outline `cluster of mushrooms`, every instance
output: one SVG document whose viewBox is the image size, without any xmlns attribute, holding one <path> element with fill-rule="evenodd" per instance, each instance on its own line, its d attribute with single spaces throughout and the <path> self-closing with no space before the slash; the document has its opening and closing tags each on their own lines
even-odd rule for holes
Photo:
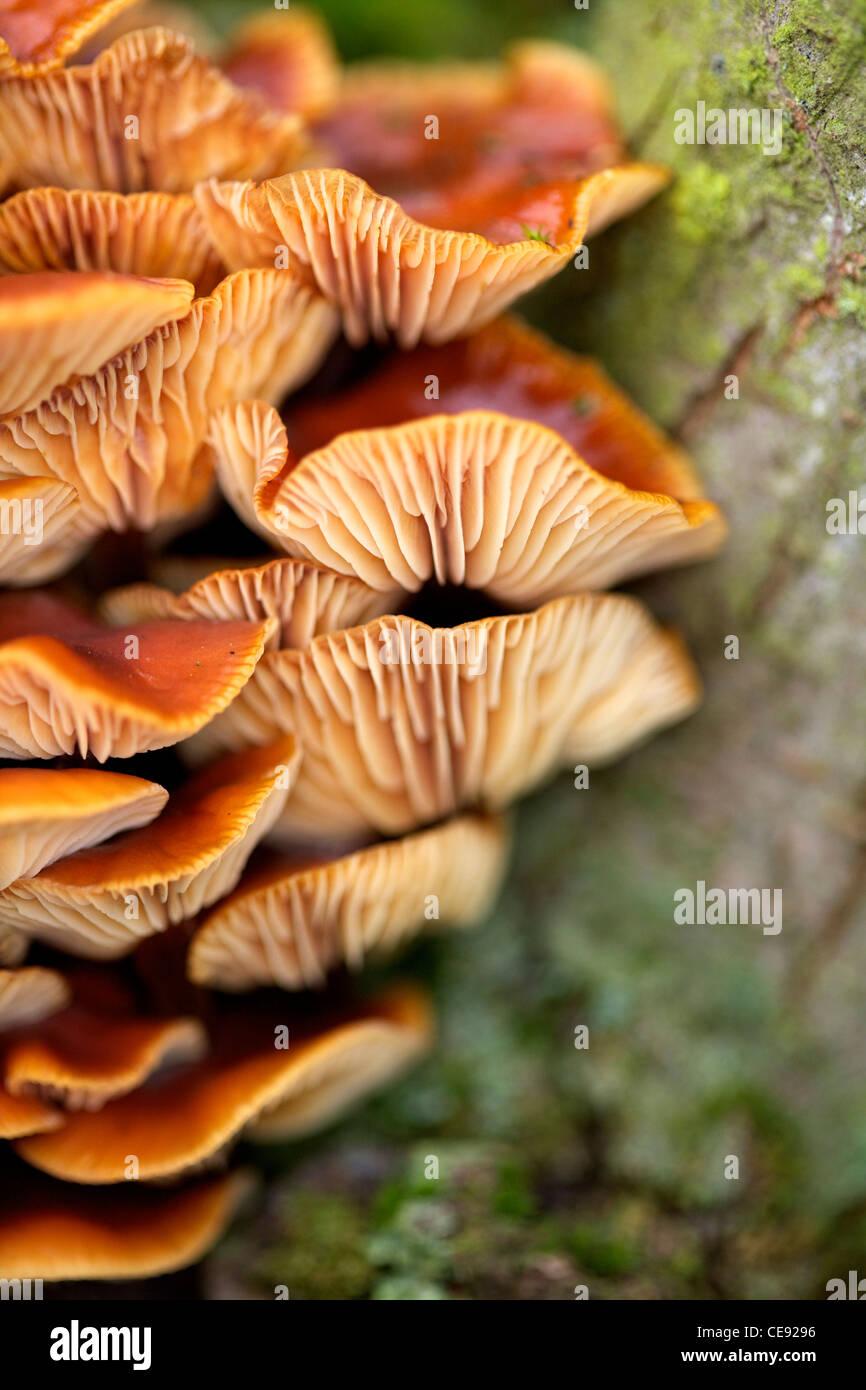
<svg viewBox="0 0 866 1390">
<path fill-rule="evenodd" d="M 424 931 L 471 925 L 490 911 L 507 863 L 507 805 L 563 767 L 599 765 L 695 709 L 700 685 L 684 646 L 632 597 L 608 591 L 630 577 L 712 554 L 725 529 L 685 456 L 634 408 L 594 362 L 570 354 L 502 312 L 523 293 L 574 262 L 587 236 L 640 205 L 667 181 L 661 168 L 627 162 L 604 79 L 572 49 L 524 42 L 497 65 L 340 67 L 327 34 L 313 15 L 274 9 L 217 49 L 189 15 L 124 0 L 0 0 L 0 1037 L 0 1278 L 144 1278 L 197 1260 L 228 1222 L 247 1179 L 229 1166 L 234 1142 L 305 1136 L 404 1069 L 430 1045 L 429 1001 L 409 982 L 370 994 L 357 972 Z"/>
</svg>

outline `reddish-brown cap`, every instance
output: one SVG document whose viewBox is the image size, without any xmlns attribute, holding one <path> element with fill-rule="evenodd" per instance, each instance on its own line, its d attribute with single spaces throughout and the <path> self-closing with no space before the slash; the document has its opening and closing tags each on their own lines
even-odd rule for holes
<svg viewBox="0 0 866 1390">
<path fill-rule="evenodd" d="M 19 759 L 52 757 L 72 752 L 91 753 L 100 761 L 171 745 L 197 731 L 234 698 L 253 670 L 272 632 L 270 623 L 155 622 L 138 625 L 132 634 L 102 626 L 47 592 L 0 595 L 0 756 Z"/>
<path fill-rule="evenodd" d="M 175 1190 L 154 1190 L 130 1183 L 97 1193 L 26 1172 L 0 1186 L 0 1278 L 40 1278 L 44 1280 L 147 1278 L 175 1270 L 197 1261 L 221 1234 L 250 1185 L 244 1175 L 225 1175 L 196 1182 Z"/>
<path fill-rule="evenodd" d="M 594 470 L 637 491 L 665 494 L 680 501 L 700 499 L 704 495 L 699 477 L 685 453 L 660 431 L 612 381 L 594 359 L 575 355 L 513 316 L 501 316 L 475 333 L 439 347 L 423 345 L 409 352 L 392 353 L 359 381 L 321 399 L 291 401 L 285 415 L 291 451 L 300 458 L 324 447 L 339 433 L 391 426 L 437 414 L 453 414 L 482 409 L 541 424 L 555 431 Z"/>
<path fill-rule="evenodd" d="M 35 1026 L 19 1030 L 5 1046 L 2 1067 L 4 1085 L 12 1096 L 36 1095 L 47 1101 L 60 1103 L 67 1111 L 98 1108 L 111 1098 L 134 1090 L 161 1067 L 197 1059 L 207 1051 L 207 1038 L 203 1025 L 194 1018 L 148 1018 L 110 1015 L 73 1005 Z"/>
<path fill-rule="evenodd" d="M 89 38 L 113 17 L 129 7 L 136 0 L 0 0 L 0 78 L 16 75 L 27 77 L 59 66 Z"/>
<path fill-rule="evenodd" d="M 258 91 L 273 109 L 299 113 L 311 121 L 329 113 L 336 102 L 340 83 L 339 63 L 329 32 L 319 17 L 311 12 L 285 8 L 276 13 L 256 15 L 240 24 L 231 34 L 228 48 L 222 55 L 221 68 L 236 85 Z"/>
</svg>

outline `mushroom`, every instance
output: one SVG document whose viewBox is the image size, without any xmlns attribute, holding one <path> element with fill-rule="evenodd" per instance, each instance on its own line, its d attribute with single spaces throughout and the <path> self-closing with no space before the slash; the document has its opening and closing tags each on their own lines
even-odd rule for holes
<svg viewBox="0 0 866 1390">
<path fill-rule="evenodd" d="M 63 1123 L 63 1116 L 61 1112 L 38 1097 L 30 1095 L 14 1096 L 0 1083 L 0 1140 L 10 1141 L 29 1135 L 44 1133 L 57 1128 Z"/>
<path fill-rule="evenodd" d="M 597 367 L 496 314 L 518 295 L 564 267 L 588 235 L 642 203 L 668 180 L 659 167 L 627 162 L 604 81 L 586 60 L 558 45 L 520 44 L 503 64 L 338 70 L 328 36 L 310 17 L 279 14 L 241 29 L 217 66 L 179 32 L 128 29 L 123 0 L 17 0 L 0 18 L 0 214 L 0 581 L 21 587 L 61 575 L 102 532 L 149 532 L 148 550 L 206 513 L 218 480 L 243 523 L 286 556 L 245 561 L 152 557 L 138 575 L 184 574 L 176 593 L 142 581 L 98 597 L 89 590 L 99 557 L 74 576 L 111 627 L 51 591 L 0 594 L 0 758 L 68 758 L 74 765 L 0 771 L 0 1133 L 14 1143 L 1 1165 L 0 1278 L 104 1278 L 161 1273 L 199 1257 L 229 1218 L 243 1179 L 190 1180 L 238 1141 L 299 1138 L 326 1124 L 423 1054 L 433 1034 L 429 1002 L 414 986 L 397 984 L 370 998 L 349 989 L 346 975 L 437 924 L 466 927 L 487 912 L 503 873 L 508 831 L 499 811 L 565 763 L 605 761 L 694 709 L 700 684 L 685 650 L 635 599 L 595 591 L 638 573 L 711 553 L 725 529 L 684 455 L 646 421 Z M 323 366 L 342 324 L 351 345 L 392 338 L 401 349 L 340 390 L 322 394 L 340 363 L 336 352 L 309 397 L 284 402 Z M 101 772 L 76 762 L 127 758 L 178 744 L 179 754 Z M 110 19 L 108 44 L 62 72 L 58 65 Z M 458 609 L 449 628 L 422 621 L 416 596 Z M 175 767 L 222 754 L 175 787 Z M 53 951 L 97 961 L 58 968 Z M 38 509 L 38 544 L 23 522 Z M 20 965 L 35 938 L 40 964 Z"/>
<path fill-rule="evenodd" d="M 330 34 L 316 14 L 285 8 L 276 14 L 258 14 L 244 21 L 232 31 L 227 49 L 222 55 L 220 67 L 237 86 L 259 92 L 273 109 L 299 113 L 310 121 L 327 115 L 336 103 L 340 84 L 339 63 Z"/>
<path fill-rule="evenodd" d="M 657 428 L 611 380 L 594 359 L 575 355 L 511 315 L 499 317 L 471 335 L 440 346 L 422 345 L 408 352 L 392 352 L 359 379 L 319 399 L 294 398 L 287 404 L 285 419 L 293 454 L 299 459 L 326 446 L 338 433 L 387 427 L 438 414 L 452 415 L 482 409 L 548 426 L 597 472 L 638 491 L 664 494 L 681 501 L 702 499 L 702 485 L 688 456 Z"/>
<path fill-rule="evenodd" d="M 315 638 L 305 651 L 266 651 L 254 675 L 228 709 L 213 720 L 191 745 L 200 754 L 267 742 L 280 731 L 293 733 L 302 751 L 301 768 L 279 828 L 288 835 L 328 837 L 367 833 L 400 834 L 477 804 L 498 809 L 532 788 L 564 764 L 613 760 L 649 734 L 686 717 L 698 704 L 699 679 L 678 637 L 657 627 L 639 601 L 616 593 L 559 598 L 528 614 L 494 617 L 443 629 L 406 617 L 382 617 L 357 628 Z"/>
<path fill-rule="evenodd" d="M 16 970 L 0 969 L 0 1033 L 9 1029 L 42 1021 L 66 1006 L 71 996 L 70 989 L 64 977 L 55 970 L 43 967 L 26 967 Z"/>
<path fill-rule="evenodd" d="M 131 344 L 188 313 L 194 293 L 192 285 L 182 280 L 162 280 L 94 271 L 80 274 L 50 272 L 0 277 L 0 415 L 30 411 L 65 382 L 90 375 L 102 364 Z"/>
<path fill-rule="evenodd" d="M 517 297 L 564 267 L 588 236 L 641 205 L 669 181 L 660 166 L 625 162 L 604 82 L 590 64 L 572 50 L 552 44 L 522 44 L 502 68 L 373 68 L 345 79 L 337 109 L 314 133 L 333 151 L 335 168 L 309 168 L 259 184 L 209 181 L 195 191 L 213 241 L 230 267 L 271 264 L 277 247 L 342 311 L 346 335 L 353 344 L 393 336 L 404 349 L 422 340 L 441 343 L 481 325 Z"/>
<path fill-rule="evenodd" d="M 66 1006 L 70 997 L 69 987 L 63 976 L 54 970 L 41 967 L 26 967 L 18 970 L 0 969 L 0 1058 L 3 1054 L 5 1038 L 9 1032 L 45 1020 Z M 0 1139 L 10 1140 L 56 1128 L 63 1122 L 63 1115 L 42 1097 L 28 1092 L 17 1092 L 4 1077 L 0 1081 Z"/>
<path fill-rule="evenodd" d="M 153 1189 L 130 1183 L 96 1191 L 61 1183 L 26 1170 L 0 1184 L 0 1277 L 57 1280 L 148 1278 L 178 1269 L 199 1260 L 226 1227 L 250 1185 L 244 1174 L 219 1175 L 194 1182 L 175 1190 Z"/>
<path fill-rule="evenodd" d="M 187 36 L 158 27 L 122 35 L 97 55 L 91 63 L 29 75 L 11 75 L 0 83 L 0 159 L 16 187 L 52 186 L 132 192 L 149 189 L 184 193 L 202 178 L 265 178 L 298 165 L 305 146 L 304 126 L 299 116 L 271 110 L 257 93 L 238 88 L 206 58 L 196 53 Z"/>
<path fill-rule="evenodd" d="M 273 984 L 292 990 L 321 984 L 330 971 L 343 962 L 358 971 L 368 957 L 390 954 L 422 929 L 443 924 L 456 927 L 476 924 L 485 914 L 500 889 L 509 839 L 502 818 L 467 815 L 403 838 L 358 849 L 347 855 L 321 859 L 281 856 L 267 857 L 246 874 L 237 889 L 206 915 L 193 935 L 189 956 L 189 976 L 198 985 L 235 992 Z"/>
<path fill-rule="evenodd" d="M 54 478 L 35 476 L 0 480 L 0 582 L 15 587 L 42 583 L 55 577 L 72 566 L 83 554 L 94 533 L 80 506 L 75 488 Z"/>
<path fill-rule="evenodd" d="M 73 1005 L 35 1027 L 19 1030 L 3 1049 L 3 1074 L 6 1091 L 14 1097 L 37 1096 L 47 1102 L 62 1104 L 66 1111 L 97 1109 L 112 1098 L 139 1088 L 149 1076 L 165 1067 L 199 1059 L 207 1051 L 207 1035 L 202 1023 L 196 1018 L 150 1018 L 107 1015 Z"/>
<path fill-rule="evenodd" d="M 158 622 L 141 624 L 130 634 L 99 625 L 51 594 L 40 591 L 23 594 L 0 594 L 0 756 L 16 759 L 43 758 L 78 752 L 104 761 L 109 757 L 128 757 L 145 750 L 169 746 L 197 731 L 233 699 L 253 670 L 272 631 L 272 623 Z"/>
<path fill-rule="evenodd" d="M 351 431 L 298 461 L 289 449 L 286 432 L 274 410 L 256 401 L 225 408 L 215 414 L 211 429 L 219 478 L 231 498 L 246 485 L 258 523 L 291 552 L 359 578 L 375 590 L 416 592 L 429 580 L 484 590 L 497 601 L 522 609 L 577 590 L 599 589 L 655 568 L 689 562 L 715 552 L 726 532 L 719 511 L 710 501 L 685 501 L 634 490 L 597 472 L 548 427 L 485 410 L 435 416 L 385 428 Z M 249 443 L 262 451 L 251 457 Z"/>
<path fill-rule="evenodd" d="M 352 576 L 342 576 L 325 567 L 304 560 L 280 559 L 241 568 L 214 568 L 180 595 L 154 584 L 138 583 L 107 593 L 100 606 L 106 620 L 116 625 L 164 618 L 262 621 L 273 618 L 277 621 L 271 644 L 281 648 L 305 648 L 314 637 L 334 630 L 355 626 L 387 611 L 401 592 L 397 587 L 380 593 Z"/>
<path fill-rule="evenodd" d="M 37 768 L 0 769 L 0 891 L 19 878 L 36 875 L 50 862 L 121 833 L 149 824 L 164 808 L 169 794 L 158 784 L 136 776 L 86 768 L 51 769 Z"/>
<path fill-rule="evenodd" d="M 36 188 L 15 194 L 0 205 L 0 275 L 45 271 L 115 271 L 132 275 L 177 278 L 193 283 L 197 296 L 210 295 L 223 275 L 222 263 L 210 244 L 196 204 L 190 195 L 147 192 L 125 195 L 114 192 Z"/>
<path fill-rule="evenodd" d="M 26 411 L 0 418 L 0 478 L 49 475 L 75 487 L 83 516 L 94 530 L 152 529 L 158 521 L 190 514 L 211 488 L 211 468 L 202 451 L 209 414 L 222 404 L 249 394 L 271 401 L 308 378 L 332 342 L 337 327 L 333 310 L 291 275 L 274 269 L 230 275 L 207 297 L 195 300 L 183 318 L 193 288 L 165 289 L 183 282 L 128 281 L 153 317 L 156 304 L 184 299 L 173 323 L 139 339 L 124 329 L 129 347 L 106 362 L 106 328 L 84 290 L 58 297 L 55 327 L 59 346 L 66 342 L 65 305 L 83 300 L 89 337 L 73 358 L 56 349 L 59 360 L 56 375 L 65 380 L 75 371 L 85 373 Z M 0 277 L 0 305 L 22 295 L 15 287 L 33 280 L 62 282 L 63 286 L 119 285 L 121 303 L 128 283 L 96 272 L 46 276 Z M 3 390 L 31 391 L 32 379 L 21 368 Z M 8 357 L 15 357 L 17 337 L 11 310 L 8 321 Z M 18 348 L 22 363 L 31 354 Z M 94 359 L 105 364 L 92 371 Z M 5 337 L 0 330 L 0 357 Z"/>
<path fill-rule="evenodd" d="M 59 67 L 68 56 L 78 50 L 90 36 L 115 16 L 133 4 L 136 0 L 5 0 L 0 11 L 0 78 L 6 79 L 9 75 L 29 76 Z"/>
<path fill-rule="evenodd" d="M 0 894 L 0 922 L 73 953 L 96 959 L 113 959 L 132 951 L 142 938 L 192 916 L 234 887 L 255 844 L 272 828 L 284 806 L 299 762 L 292 738 L 284 736 L 265 747 L 225 758 L 187 781 L 155 820 L 94 847 L 79 850 L 30 877 L 20 877 Z"/>
<path fill-rule="evenodd" d="M 130 1153 L 136 1157 L 138 1177 L 143 1181 L 177 1177 L 214 1161 L 243 1133 L 262 1139 L 294 1138 L 318 1129 L 415 1060 L 430 1044 L 431 1020 L 425 998 L 409 986 L 394 986 L 383 994 L 325 1015 L 292 1014 L 278 1003 L 227 1007 L 211 1029 L 213 1049 L 209 1056 L 153 1078 L 147 1085 L 109 1102 L 98 1110 L 81 1110 L 67 1116 L 52 1146 L 47 1135 L 34 1134 L 15 1143 L 17 1152 L 36 1168 L 70 1182 L 89 1184 L 114 1183 L 123 1180 Z"/>
<path fill-rule="evenodd" d="M 362 178 L 342 169 L 305 169 L 260 184 L 208 181 L 194 190 L 212 241 L 230 268 L 271 265 L 281 248 L 285 248 L 289 265 L 342 311 L 344 332 L 353 346 L 362 346 L 370 336 L 383 341 L 392 335 L 402 349 L 423 341 L 440 344 L 483 325 L 519 297 L 563 269 L 587 238 L 642 205 L 669 181 L 658 165 L 627 164 L 571 180 L 565 192 L 557 189 L 557 201 L 564 200 L 571 226 L 550 233 L 558 239 L 550 243 L 531 231 L 502 241 L 474 230 L 430 226 L 407 215 L 396 200 L 376 193 Z"/>
</svg>

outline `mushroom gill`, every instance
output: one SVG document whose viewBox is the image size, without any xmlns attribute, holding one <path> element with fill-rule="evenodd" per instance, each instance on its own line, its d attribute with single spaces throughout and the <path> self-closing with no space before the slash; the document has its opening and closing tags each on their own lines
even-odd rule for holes
<svg viewBox="0 0 866 1390">
<path fill-rule="evenodd" d="M 222 280 L 211 295 L 193 300 L 191 284 L 125 279 L 95 272 L 0 277 L 0 354 L 15 355 L 16 329 L 11 307 L 5 334 L 2 305 L 24 297 L 17 286 L 59 281 L 65 292 L 53 297 L 63 330 L 57 338 L 58 354 L 68 332 L 72 347 L 63 351 L 53 383 L 42 374 L 39 388 L 29 390 L 29 400 L 0 417 L 0 478 L 53 477 L 74 487 L 81 512 L 92 530 L 151 530 L 159 521 L 186 516 L 202 503 L 211 488 L 211 469 L 203 449 L 209 412 L 248 393 L 269 401 L 300 385 L 315 369 L 337 332 L 333 313 L 323 300 L 283 271 L 244 271 Z M 100 293 L 116 285 L 120 295 L 113 312 L 121 320 L 124 348 L 117 353 L 99 311 L 99 298 L 88 300 L 88 284 L 94 276 Z M 142 334 L 130 330 L 130 315 L 122 311 L 128 284 L 143 303 L 142 313 L 175 321 Z M 14 373 L 6 389 L 14 397 L 30 380 L 22 371 Z M 21 362 L 25 362 L 30 342 L 26 330 L 19 335 Z M 86 319 L 87 337 L 76 329 Z M 66 296 L 65 285 L 81 287 Z M 78 313 L 79 299 L 88 307 Z"/>
<path fill-rule="evenodd" d="M 158 27 L 122 35 L 87 64 L 39 73 L 7 76 L 0 84 L 0 157 L 14 186 L 20 189 L 41 186 L 133 192 L 145 190 L 188 191 L 202 178 L 266 178 L 298 165 L 306 143 L 301 117 L 271 109 L 257 93 L 237 88 L 210 60 L 196 53 L 187 36 Z M 62 141 L 55 138 L 58 128 L 65 132 Z"/>
</svg>

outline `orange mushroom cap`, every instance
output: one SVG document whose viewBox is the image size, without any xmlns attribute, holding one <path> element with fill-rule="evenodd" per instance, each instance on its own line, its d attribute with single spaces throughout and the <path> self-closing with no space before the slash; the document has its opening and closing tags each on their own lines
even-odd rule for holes
<svg viewBox="0 0 866 1390">
<path fill-rule="evenodd" d="M 296 166 L 304 147 L 303 124 L 298 116 L 272 111 L 256 93 L 237 88 L 206 58 L 196 54 L 187 37 L 159 27 L 122 35 L 88 64 L 26 77 L 11 76 L 0 84 L 0 157 L 17 187 L 52 186 L 132 192 L 149 189 L 183 193 L 203 178 L 264 178 Z"/>
<path fill-rule="evenodd" d="M 249 870 L 235 891 L 208 913 L 195 932 L 189 950 L 189 975 L 197 985 L 239 992 L 267 985 L 298 989 L 321 984 L 329 971 L 342 962 L 359 970 L 367 957 L 390 954 L 425 927 L 468 926 L 480 920 L 490 908 L 502 880 L 509 837 L 502 818 L 467 815 L 401 839 L 365 847 L 345 856 L 316 860 L 271 856 Z M 435 901 L 435 918 L 428 910 Z"/>
<path fill-rule="evenodd" d="M 163 1067 L 197 1059 L 207 1051 L 207 1036 L 203 1025 L 195 1018 L 170 1018 L 114 1017 L 73 1005 L 38 1025 L 19 1031 L 4 1047 L 2 1065 L 3 1082 L 9 1094 L 16 1097 L 35 1095 L 48 1102 L 60 1102 L 67 1111 L 98 1108 L 108 1100 L 136 1089 L 152 1074 Z"/>
<path fill-rule="evenodd" d="M 421 340 L 438 344 L 483 325 L 519 297 L 562 269 L 587 237 L 642 205 L 669 181 L 660 166 L 635 163 L 609 168 L 569 182 L 559 195 L 562 219 L 570 225 L 560 241 L 549 243 L 530 233 L 500 242 L 480 233 L 432 227 L 407 215 L 396 200 L 380 195 L 358 176 L 341 169 L 308 169 L 259 184 L 209 181 L 194 191 L 213 243 L 228 266 L 273 265 L 276 250 L 286 247 L 291 267 L 341 310 L 345 335 L 355 347 L 372 337 L 383 340 L 393 335 L 400 348 L 411 348 Z"/>
<path fill-rule="evenodd" d="M 39 1134 L 17 1142 L 16 1149 L 32 1165 L 54 1176 L 90 1185 L 122 1182 L 129 1155 L 136 1157 L 138 1175 L 143 1181 L 175 1176 L 213 1160 L 244 1131 L 261 1138 L 287 1138 L 319 1128 L 419 1057 L 430 1041 L 431 1023 L 427 1000 L 411 987 L 395 986 L 385 993 L 327 1017 L 293 1015 L 277 1005 L 234 1006 L 213 1029 L 214 1051 L 209 1057 L 153 1079 L 148 1085 L 110 1102 L 97 1111 L 80 1111 L 68 1116 L 53 1146 Z M 280 1033 L 287 1037 L 288 1046 L 280 1046 Z"/>
<path fill-rule="evenodd" d="M 48 593 L 0 594 L 0 755 L 11 758 L 51 757 L 73 752 L 92 753 L 99 761 L 171 745 L 196 731 L 233 699 L 253 670 L 272 631 L 269 623 L 189 623 L 163 622 L 140 624 L 133 635 L 103 627 Z"/>
<path fill-rule="evenodd" d="M 669 180 L 665 171 L 651 164 L 626 164 L 607 89 L 597 70 L 580 54 L 556 44 L 527 43 L 516 46 L 503 66 L 378 65 L 346 75 L 337 108 L 315 131 L 330 154 L 329 168 L 310 169 L 273 179 L 259 186 L 211 182 L 195 192 L 215 243 L 229 266 L 271 264 L 277 246 L 342 310 L 346 334 L 353 344 L 394 336 L 401 347 L 443 342 L 483 324 L 515 298 L 564 267 L 587 236 L 642 204 Z"/>
<path fill-rule="evenodd" d="M 250 1185 L 243 1173 L 205 1179 L 172 1191 L 149 1189 L 131 1183 L 98 1193 L 51 1180 L 32 1172 L 0 1185 L 0 1278 L 41 1278 L 45 1280 L 148 1278 L 178 1269 L 199 1260 L 221 1234 Z"/>
<path fill-rule="evenodd" d="M 80 274 L 51 272 L 0 277 L 0 414 L 30 410 L 65 382 L 89 375 L 116 354 L 153 331 L 188 314 L 193 295 L 193 286 L 183 280 L 162 280 L 94 271 Z"/>
<path fill-rule="evenodd" d="M 232 31 L 229 44 L 221 59 L 220 67 L 236 85 L 258 91 L 273 109 L 298 113 L 311 120 L 325 116 L 336 103 L 340 81 L 339 62 L 329 33 L 317 14 L 293 8 L 270 14 L 258 14 L 243 22 Z"/>
<path fill-rule="evenodd" d="M 638 491 L 665 494 L 680 501 L 699 499 L 704 495 L 699 477 L 686 454 L 656 427 L 612 381 L 594 359 L 573 354 L 513 316 L 502 316 L 469 336 L 438 346 L 423 345 L 409 352 L 393 353 L 359 381 L 321 399 L 291 401 L 284 415 L 293 454 L 299 458 L 325 447 L 337 434 L 396 425 L 439 413 L 451 415 L 482 409 L 548 426 L 597 472 Z"/>
<path fill-rule="evenodd" d="M 10 1141 L 29 1135 L 44 1133 L 57 1128 L 64 1123 L 63 1113 L 37 1096 L 28 1095 L 18 1096 L 13 1095 L 0 1083 L 0 1140 Z"/>
<path fill-rule="evenodd" d="M 0 204 L 0 274 L 48 271 L 114 271 L 132 275 L 179 278 L 192 283 L 198 296 L 210 294 L 223 274 L 222 264 L 210 244 L 196 204 L 190 195 L 149 192 L 128 194 L 40 187 L 19 193 Z"/>
<path fill-rule="evenodd" d="M 149 823 L 162 811 L 169 795 L 160 785 L 135 776 L 92 769 L 0 768 L 0 890 L 16 879 L 37 874 L 51 862 L 120 833 Z"/>
<path fill-rule="evenodd" d="M 240 696 L 192 742 L 199 753 L 266 742 L 279 730 L 292 732 L 302 749 L 301 769 L 278 829 L 301 838 L 347 836 L 371 831 L 396 835 L 472 806 L 503 807 L 563 766 L 577 761 L 598 763 L 617 757 L 652 732 L 685 718 L 698 704 L 701 684 L 679 638 L 657 627 L 639 601 L 617 593 L 559 598 L 532 612 L 435 629 L 408 617 L 383 617 L 358 628 L 316 638 L 305 651 L 268 651 Z"/>
<path fill-rule="evenodd" d="M 108 960 L 129 953 L 143 938 L 196 914 L 234 887 L 254 846 L 272 827 L 283 808 L 299 763 L 293 739 L 284 735 L 266 747 L 228 757 L 193 777 L 172 796 L 162 814 L 149 824 L 55 862 L 33 877 L 19 878 L 0 894 L 0 921 L 78 955 Z"/>
<path fill-rule="evenodd" d="M 13 75 L 28 77 L 60 66 L 68 56 L 78 50 L 90 36 L 113 17 L 129 7 L 136 0 L 0 0 L 0 79 Z"/>
</svg>

